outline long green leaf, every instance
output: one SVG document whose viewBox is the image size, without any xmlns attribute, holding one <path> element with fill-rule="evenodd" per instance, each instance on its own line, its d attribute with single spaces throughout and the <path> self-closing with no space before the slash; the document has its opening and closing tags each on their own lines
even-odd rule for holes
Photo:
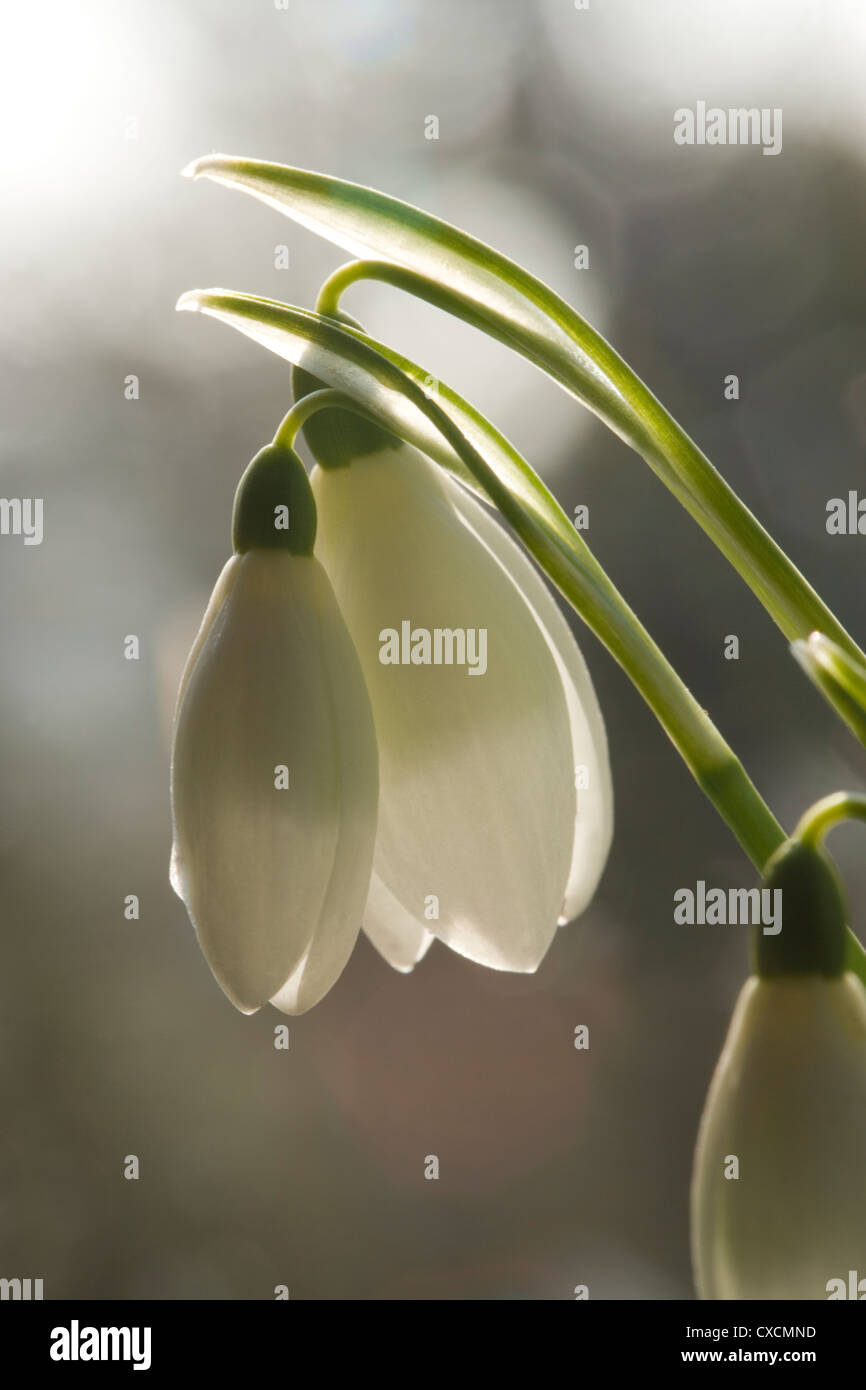
<svg viewBox="0 0 866 1390">
<path fill-rule="evenodd" d="M 811 634 L 808 642 L 796 641 L 791 646 L 792 653 L 815 686 L 861 742 L 866 745 L 866 668 L 851 658 L 822 634 L 816 632 Z"/>
<path fill-rule="evenodd" d="M 614 382 L 615 364 L 623 365 L 613 349 L 551 289 L 502 254 L 450 224 L 393 197 L 360 185 L 313 172 L 261 161 L 217 154 L 194 161 L 183 172 L 194 180 L 203 177 L 246 192 L 355 255 L 382 255 L 395 266 L 408 267 L 431 279 L 432 285 L 455 292 L 457 312 L 497 335 L 565 383 L 631 443 L 645 432 L 640 418 Z M 575 336 L 575 323 L 579 323 L 584 343 Z"/>
<path fill-rule="evenodd" d="M 233 326 L 256 341 L 366 405 L 388 427 L 442 465 L 487 502 L 497 503 L 425 412 L 405 395 L 405 377 L 416 384 L 428 399 L 436 399 L 466 441 L 481 453 L 494 449 L 497 474 L 512 494 L 569 545 L 575 538 L 574 529 L 559 504 L 521 454 L 477 410 L 444 383 L 433 379 L 425 370 L 391 348 L 346 324 L 336 325 L 319 314 L 259 297 L 212 290 L 191 292 L 180 299 L 179 309 L 198 309 Z"/>
<path fill-rule="evenodd" d="M 485 243 L 411 205 L 361 185 L 286 166 L 225 155 L 212 155 L 194 162 L 183 172 L 248 192 L 356 255 L 386 258 L 373 272 L 493 334 L 535 363 L 591 409 L 646 460 L 750 586 L 790 642 L 820 629 L 853 657 L 865 660 L 857 645 L 796 568 L 687 435 L 607 341 L 549 287 Z"/>
</svg>

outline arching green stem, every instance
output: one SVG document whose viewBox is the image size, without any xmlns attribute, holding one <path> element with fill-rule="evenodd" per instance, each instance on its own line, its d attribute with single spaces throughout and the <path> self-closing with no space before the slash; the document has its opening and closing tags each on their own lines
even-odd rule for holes
<svg viewBox="0 0 866 1390">
<path fill-rule="evenodd" d="M 325 408 L 340 408 L 345 409 L 374 424 L 381 424 L 376 416 L 337 388 L 323 388 L 307 395 L 296 401 L 287 413 L 275 433 L 273 444 L 293 448 L 298 433 L 308 419 Z"/>
<path fill-rule="evenodd" d="M 701 787 L 734 832 L 759 871 L 786 836 L 733 753 L 576 532 L 570 539 L 570 550 L 579 554 L 579 562 L 548 532 L 537 526 L 488 468 L 472 450 L 437 405 L 420 393 L 428 412 L 456 448 L 463 448 L 465 461 L 514 527 L 540 566 L 625 669 L 680 752 Z M 344 392 L 328 388 L 306 395 L 290 409 L 275 434 L 274 442 L 292 448 L 299 428 L 317 411 L 328 408 L 345 409 L 375 422 L 377 418 Z"/>
<path fill-rule="evenodd" d="M 839 792 L 821 799 L 805 812 L 797 826 L 793 838 L 819 850 L 824 838 L 833 828 L 846 820 L 854 819 L 866 822 L 866 796 L 857 793 Z M 864 970 L 864 951 L 862 945 L 849 929 L 846 939 L 845 967 L 859 975 L 866 982 Z"/>
<path fill-rule="evenodd" d="M 580 351 L 580 361 L 560 350 L 555 339 L 522 329 L 512 317 L 443 281 L 386 260 L 361 259 L 338 268 L 321 287 L 317 306 L 321 314 L 335 315 L 344 291 L 361 279 L 375 279 L 412 294 L 486 332 L 530 360 L 590 408 L 640 454 L 703 529 L 747 583 L 788 640 L 807 639 L 812 631 L 821 631 L 861 664 L 866 664 L 863 652 L 799 571 L 682 428 L 610 344 L 546 286 L 526 275 L 520 285 Z"/>
<path fill-rule="evenodd" d="M 827 833 L 836 826 L 846 820 L 855 819 L 866 822 L 866 796 L 854 793 L 840 792 L 828 796 L 815 803 L 802 817 L 795 831 L 794 837 L 816 846 L 820 845 Z"/>
</svg>

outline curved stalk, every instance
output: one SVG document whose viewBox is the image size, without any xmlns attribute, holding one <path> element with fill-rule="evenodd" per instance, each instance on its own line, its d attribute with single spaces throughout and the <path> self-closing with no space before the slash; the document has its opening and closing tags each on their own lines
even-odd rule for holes
<svg viewBox="0 0 866 1390">
<path fill-rule="evenodd" d="M 840 792 L 828 796 L 815 803 L 801 818 L 794 833 L 794 837 L 816 848 L 820 847 L 825 836 L 836 826 L 846 820 L 855 819 L 866 822 L 866 796 L 854 793 Z M 866 982 L 864 971 L 864 949 L 849 927 L 846 938 L 845 957 L 845 968 L 857 974 Z"/>
<path fill-rule="evenodd" d="M 846 820 L 855 819 L 866 821 L 866 795 L 852 793 L 840 792 L 828 796 L 815 803 L 803 816 L 797 826 L 793 837 L 818 847 L 831 829 Z"/>
<path fill-rule="evenodd" d="M 493 306 L 417 271 L 384 260 L 362 259 L 338 268 L 322 286 L 317 306 L 321 313 L 334 315 L 344 290 L 361 279 L 375 279 L 412 294 L 478 328 L 527 358 L 597 414 L 609 427 L 639 453 L 745 580 L 788 640 L 805 639 L 817 629 L 862 664 L 866 662 L 863 652 L 791 561 L 671 415 L 609 343 L 546 286 L 528 276 L 520 284 L 525 294 L 531 280 L 534 301 L 581 352 L 577 366 L 572 354 L 562 352 L 553 336 L 548 339 Z M 597 383 L 586 365 L 589 361 L 601 371 Z"/>
</svg>

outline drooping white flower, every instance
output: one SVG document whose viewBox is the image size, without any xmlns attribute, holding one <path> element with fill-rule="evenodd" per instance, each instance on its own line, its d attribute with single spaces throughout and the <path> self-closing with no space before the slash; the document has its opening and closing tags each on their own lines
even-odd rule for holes
<svg viewBox="0 0 866 1390">
<path fill-rule="evenodd" d="M 520 550 L 481 506 L 412 447 L 402 446 L 369 452 L 347 466 L 316 467 L 311 478 L 319 516 L 316 551 L 328 571 L 362 665 L 375 717 L 380 759 L 380 806 L 373 881 L 364 924 L 375 945 L 398 969 L 410 969 L 435 936 L 471 960 L 499 969 L 533 971 L 542 959 L 560 922 L 574 917 L 590 900 L 605 864 L 612 832 L 612 794 L 604 728 L 589 676 L 573 637 L 550 594 Z"/>
<path fill-rule="evenodd" d="M 850 972 L 831 978 L 803 973 L 748 980 L 741 993 L 710 1089 L 698 1139 L 692 1187 L 692 1244 L 697 1290 L 704 1299 L 826 1299 L 832 1290 L 831 1281 L 847 1281 L 852 1269 L 866 1276 L 866 992 L 859 978 Z"/>
<path fill-rule="evenodd" d="M 250 1013 L 268 1001 L 290 1014 L 311 1008 L 335 982 L 354 947 L 369 889 L 377 810 L 377 758 L 373 720 L 359 663 L 326 573 L 311 552 L 316 519 L 301 463 L 286 478 L 284 461 L 261 452 L 258 470 L 239 489 L 235 515 L 235 553 L 220 576 L 183 674 L 176 715 L 172 764 L 174 839 L 171 882 L 187 906 L 203 951 L 220 986 L 239 1009 Z M 275 536 L 274 513 L 283 500 L 292 520 L 289 533 Z"/>
</svg>

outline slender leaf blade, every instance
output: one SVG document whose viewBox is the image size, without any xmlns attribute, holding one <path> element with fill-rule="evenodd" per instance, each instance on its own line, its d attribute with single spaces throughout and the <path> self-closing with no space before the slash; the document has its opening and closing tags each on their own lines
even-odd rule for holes
<svg viewBox="0 0 866 1390">
<path fill-rule="evenodd" d="M 355 255 L 374 255 L 418 273 L 421 279 L 414 292 L 422 291 L 424 276 L 451 292 L 446 308 L 462 315 L 523 353 L 599 414 L 619 434 L 635 447 L 646 442 L 645 424 L 617 386 L 614 372 L 624 366 L 613 348 L 552 289 L 512 260 L 460 229 L 408 203 L 368 187 L 314 172 L 262 161 L 216 153 L 193 162 L 183 171 L 188 177 L 208 179 L 249 194 Z"/>
<path fill-rule="evenodd" d="M 855 661 L 837 645 L 821 633 L 815 632 L 805 641 L 799 640 L 791 644 L 791 652 L 809 678 L 831 706 L 861 742 L 866 744 L 866 667 Z"/>
<path fill-rule="evenodd" d="M 193 177 L 205 177 L 249 193 L 353 253 L 383 257 L 397 272 L 384 277 L 456 314 L 521 352 L 595 413 L 643 457 L 748 584 L 790 642 L 820 629 L 859 662 L 866 660 L 855 641 L 680 426 L 606 340 L 549 287 L 514 262 L 463 231 L 411 205 L 369 188 L 309 171 L 224 155 L 213 155 L 192 163 L 184 172 Z"/>
<path fill-rule="evenodd" d="M 216 289 L 188 291 L 178 302 L 178 309 L 197 310 L 228 324 L 290 362 L 349 395 L 378 418 L 382 424 L 436 460 L 487 501 L 497 505 L 497 501 L 430 419 L 404 392 L 407 377 L 447 415 L 473 450 L 485 459 L 505 487 L 566 545 L 572 547 L 577 537 L 565 513 L 526 460 L 488 420 L 442 381 L 431 390 L 425 388 L 431 378 L 424 368 L 358 330 L 310 311 L 262 298 Z"/>
</svg>

